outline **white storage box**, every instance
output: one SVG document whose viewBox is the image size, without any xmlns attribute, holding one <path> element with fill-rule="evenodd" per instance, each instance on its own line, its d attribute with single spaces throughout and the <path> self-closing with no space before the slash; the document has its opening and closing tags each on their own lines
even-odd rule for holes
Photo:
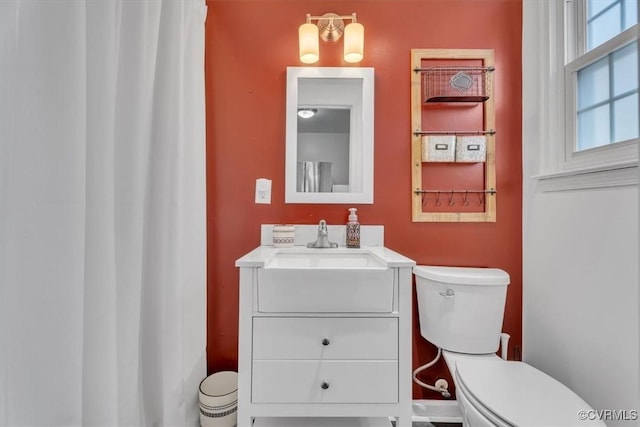
<svg viewBox="0 0 640 427">
<path fill-rule="evenodd" d="M 273 244 L 276 247 L 291 247 L 294 245 L 295 235 L 295 226 L 287 224 L 277 224 L 273 226 L 272 234 Z"/>
<path fill-rule="evenodd" d="M 456 143 L 455 162 L 486 162 L 486 136 L 458 136 Z"/>
<path fill-rule="evenodd" d="M 434 136 L 423 136 L 422 141 L 422 162 L 455 162 L 455 153 L 456 137 L 453 135 L 436 135 Z"/>
</svg>

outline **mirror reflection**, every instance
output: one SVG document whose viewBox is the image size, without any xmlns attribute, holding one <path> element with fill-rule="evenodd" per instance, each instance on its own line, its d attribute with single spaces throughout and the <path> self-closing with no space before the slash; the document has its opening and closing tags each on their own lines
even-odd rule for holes
<svg viewBox="0 0 640 427">
<path fill-rule="evenodd" d="M 349 155 L 350 121 L 351 110 L 349 106 L 330 108 L 317 108 L 307 107 L 298 109 L 297 131 L 297 164 L 296 191 L 301 192 L 349 192 Z"/>
</svg>

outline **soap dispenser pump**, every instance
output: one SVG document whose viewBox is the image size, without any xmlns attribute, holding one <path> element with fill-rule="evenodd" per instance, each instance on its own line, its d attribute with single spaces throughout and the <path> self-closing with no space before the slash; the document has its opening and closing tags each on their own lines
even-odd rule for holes
<svg viewBox="0 0 640 427">
<path fill-rule="evenodd" d="M 360 226 L 356 212 L 358 210 L 355 208 L 350 208 L 349 211 L 348 221 L 346 225 L 346 244 L 347 248 L 360 248 Z"/>
</svg>

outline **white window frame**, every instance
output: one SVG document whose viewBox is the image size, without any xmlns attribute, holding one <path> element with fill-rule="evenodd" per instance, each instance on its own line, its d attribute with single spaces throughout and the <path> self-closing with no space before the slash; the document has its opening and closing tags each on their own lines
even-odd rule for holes
<svg viewBox="0 0 640 427">
<path fill-rule="evenodd" d="M 579 57 L 576 53 L 583 50 L 585 28 L 579 24 L 586 14 L 586 0 L 545 1 L 523 0 L 529 3 L 525 6 L 523 55 L 537 54 L 536 69 L 523 71 L 525 81 L 533 77 L 537 82 L 539 90 L 537 112 L 540 142 L 539 172 L 535 177 L 541 191 L 550 191 L 630 185 L 638 185 L 638 138 L 630 140 L 574 152 L 577 115 L 575 101 L 575 82 L 577 70 L 607 55 L 612 51 L 638 38 L 638 24 L 632 27 L 613 39 Z M 527 31 L 537 31 L 538 33 L 527 36 Z M 568 34 L 576 35 L 572 37 L 564 37 Z M 529 52 L 532 47 L 536 52 Z"/>
</svg>

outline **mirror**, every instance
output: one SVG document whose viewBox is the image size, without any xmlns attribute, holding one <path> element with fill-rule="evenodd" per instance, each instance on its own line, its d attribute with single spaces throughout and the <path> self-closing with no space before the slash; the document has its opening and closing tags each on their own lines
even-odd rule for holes
<svg viewBox="0 0 640 427">
<path fill-rule="evenodd" d="M 286 203 L 350 203 L 373 204 L 373 111 L 374 93 L 373 68 L 327 67 L 288 67 L 287 72 L 285 198 Z"/>
</svg>

